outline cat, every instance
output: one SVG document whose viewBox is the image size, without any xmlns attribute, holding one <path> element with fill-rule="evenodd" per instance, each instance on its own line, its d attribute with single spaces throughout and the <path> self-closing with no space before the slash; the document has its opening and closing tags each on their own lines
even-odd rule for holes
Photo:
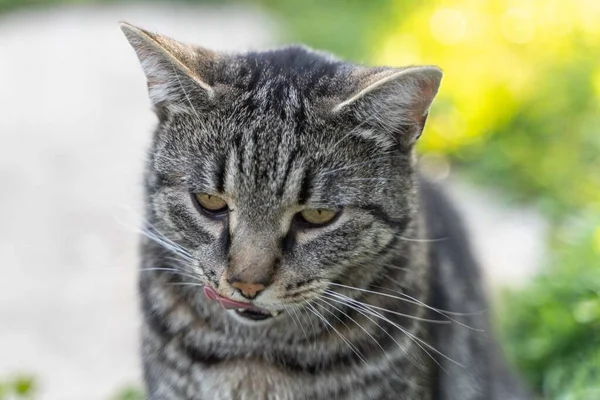
<svg viewBox="0 0 600 400">
<path fill-rule="evenodd" d="M 159 121 L 152 142 L 145 177 L 145 227 L 141 245 L 140 292 L 143 315 L 141 352 L 147 396 L 151 400 L 166 399 L 526 399 L 526 394 L 504 360 L 492 332 L 483 287 L 460 220 L 440 189 L 418 174 L 414 149 L 443 76 L 435 66 L 369 67 L 352 64 L 299 45 L 267 51 L 227 54 L 189 45 L 123 22 L 121 28 L 135 51 L 146 76 L 150 98 Z"/>
</svg>

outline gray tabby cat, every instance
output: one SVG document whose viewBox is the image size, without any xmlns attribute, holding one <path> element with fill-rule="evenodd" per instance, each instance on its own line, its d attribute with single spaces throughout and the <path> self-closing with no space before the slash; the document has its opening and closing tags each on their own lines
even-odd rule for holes
<svg viewBox="0 0 600 400">
<path fill-rule="evenodd" d="M 486 305 L 479 276 L 458 217 L 437 188 L 419 177 L 415 169 L 414 144 L 420 135 L 443 74 L 437 67 L 371 68 L 351 64 L 302 47 L 230 55 L 187 45 L 124 23 L 123 31 L 136 52 L 147 78 L 150 97 L 159 119 L 146 172 L 146 233 L 141 249 L 140 293 L 143 312 L 143 364 L 148 399 L 519 399 L 525 397 L 502 360 L 485 314 Z"/>
</svg>

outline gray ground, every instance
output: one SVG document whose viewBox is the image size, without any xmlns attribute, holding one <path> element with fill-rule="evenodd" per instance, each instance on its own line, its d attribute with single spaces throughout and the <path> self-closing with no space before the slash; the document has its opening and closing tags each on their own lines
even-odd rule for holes
<svg viewBox="0 0 600 400">
<path fill-rule="evenodd" d="M 122 19 L 217 49 L 241 49 L 265 46 L 275 37 L 273 23 L 257 10 L 134 6 L 107 8 L 64 8 L 36 13 L 31 12 L 6 15 L 0 19 L 0 239 L 0 378 L 22 370 L 39 375 L 44 394 L 40 399 L 81 400 L 107 399 L 118 386 L 140 379 L 136 354 L 138 317 L 135 291 L 136 241 L 135 227 L 139 216 L 141 166 L 154 121 L 146 95 L 145 82 L 135 56 L 116 25 Z M 476 191 L 459 181 L 446 179 L 461 208 L 468 209 L 467 217 L 492 286 L 521 283 L 535 271 L 542 250 L 544 224 L 534 211 L 507 208 L 497 201 L 497 195 Z M 438 169 L 433 173 L 445 177 Z"/>
</svg>

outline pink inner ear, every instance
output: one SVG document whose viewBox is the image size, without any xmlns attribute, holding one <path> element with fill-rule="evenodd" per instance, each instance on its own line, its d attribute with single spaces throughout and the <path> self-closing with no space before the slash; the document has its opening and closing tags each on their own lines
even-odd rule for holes
<svg viewBox="0 0 600 400">
<path fill-rule="evenodd" d="M 428 110 L 431 103 L 436 94 L 434 89 L 435 83 L 430 80 L 423 80 L 418 83 L 419 88 L 418 95 L 418 99 L 415 101 L 411 110 L 411 116 L 415 121 L 417 123 L 422 126 L 425 124 L 428 114 Z"/>
<path fill-rule="evenodd" d="M 425 112 L 425 114 L 420 114 L 414 113 L 413 117 L 418 125 L 422 127 L 424 126 L 428 116 L 428 112 Z"/>
</svg>

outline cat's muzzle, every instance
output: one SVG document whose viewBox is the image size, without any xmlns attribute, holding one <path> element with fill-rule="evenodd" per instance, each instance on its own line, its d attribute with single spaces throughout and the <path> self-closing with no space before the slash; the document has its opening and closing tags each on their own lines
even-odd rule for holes
<svg viewBox="0 0 600 400">
<path fill-rule="evenodd" d="M 226 310 L 233 310 L 241 317 L 251 320 L 258 321 L 265 320 L 269 318 L 277 316 L 281 311 L 271 311 L 257 307 L 250 303 L 233 300 L 220 295 L 212 288 L 207 285 L 204 288 L 204 293 L 208 299 L 219 302 Z"/>
</svg>

